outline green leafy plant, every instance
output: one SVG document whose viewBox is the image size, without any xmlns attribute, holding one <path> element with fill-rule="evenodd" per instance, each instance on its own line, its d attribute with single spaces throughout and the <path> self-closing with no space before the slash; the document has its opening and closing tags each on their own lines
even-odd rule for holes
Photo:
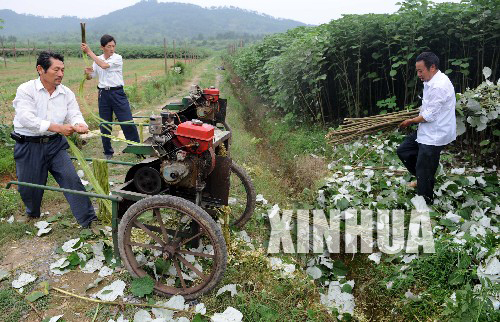
<svg viewBox="0 0 500 322">
<path fill-rule="evenodd" d="M 131 293 L 136 296 L 141 297 L 143 297 L 147 295 L 152 294 L 154 288 L 155 282 L 149 275 L 146 275 L 145 277 L 139 278 L 134 279 L 131 284 Z"/>
</svg>

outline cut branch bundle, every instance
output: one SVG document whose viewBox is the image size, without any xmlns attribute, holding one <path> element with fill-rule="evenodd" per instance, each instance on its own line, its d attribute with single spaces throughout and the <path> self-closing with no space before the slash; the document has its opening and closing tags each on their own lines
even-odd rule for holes
<svg viewBox="0 0 500 322">
<path fill-rule="evenodd" d="M 385 131 L 392 130 L 398 126 L 404 120 L 418 116 L 419 112 L 418 110 L 413 110 L 409 111 L 403 111 L 361 118 L 345 118 L 343 123 L 339 129 L 331 131 L 325 136 L 329 143 L 334 144 L 342 144 L 359 138 L 365 135 L 376 133 L 380 131 Z"/>
</svg>

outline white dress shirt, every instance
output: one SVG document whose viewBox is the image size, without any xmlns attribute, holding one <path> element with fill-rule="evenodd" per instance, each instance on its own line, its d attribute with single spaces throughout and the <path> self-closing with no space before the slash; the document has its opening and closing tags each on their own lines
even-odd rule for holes
<svg viewBox="0 0 500 322">
<path fill-rule="evenodd" d="M 123 63 L 122 56 L 115 53 L 107 59 L 104 58 L 104 54 L 97 57 L 111 66 L 105 70 L 99 66 L 94 62 L 92 68 L 93 66 L 93 72 L 90 77 L 95 78 L 97 75 L 99 79 L 98 87 L 100 88 L 111 87 L 124 86 L 124 82 L 122 72 Z"/>
<path fill-rule="evenodd" d="M 61 84 L 57 86 L 55 91 L 50 95 L 38 78 L 27 82 L 20 85 L 17 90 L 16 96 L 13 102 L 13 106 L 15 110 L 15 115 L 13 123 L 15 132 L 22 135 L 31 136 L 52 135 L 55 133 L 47 130 L 51 123 L 62 124 L 69 124 L 74 125 L 78 123 L 87 125 L 85 122 L 73 92 L 67 87 Z"/>
<path fill-rule="evenodd" d="M 456 124 L 455 109 L 456 101 L 455 92 L 452 83 L 445 74 L 439 71 L 428 81 L 424 83 L 423 98 L 422 105 L 420 109 L 420 114 L 427 122 L 419 123 L 417 133 L 417 142 L 423 144 L 437 146 L 443 146 L 448 144 L 456 139 Z"/>
</svg>

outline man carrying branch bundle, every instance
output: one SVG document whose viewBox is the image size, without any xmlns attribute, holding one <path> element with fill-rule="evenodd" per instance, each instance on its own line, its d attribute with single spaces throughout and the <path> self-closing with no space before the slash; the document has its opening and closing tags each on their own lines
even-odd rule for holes
<svg viewBox="0 0 500 322">
<path fill-rule="evenodd" d="M 124 82 L 122 73 L 123 61 L 121 56 L 115 52 L 116 43 L 114 37 L 106 34 L 101 37 L 100 41 L 103 54 L 97 57 L 86 43 L 81 44 L 81 50 L 94 60 L 93 66 L 85 69 L 88 79 L 98 76 L 99 80 L 98 87 L 99 92 L 98 96 L 99 116 L 106 121 L 111 122 L 114 112 L 119 122 L 133 121 L 129 102 L 123 88 Z M 140 140 L 136 125 L 121 125 L 125 138 L 130 141 L 140 142 Z M 102 142 L 106 159 L 111 159 L 114 153 L 110 138 L 102 136 Z M 101 133 L 106 134 L 110 134 L 109 129 L 105 126 L 101 126 Z"/>
<path fill-rule="evenodd" d="M 407 119 L 400 124 L 400 128 L 405 128 L 413 124 L 418 124 L 418 130 L 407 136 L 403 143 L 397 148 L 397 154 L 407 169 L 417 178 L 417 182 L 413 182 L 409 185 L 417 188 L 417 193 L 425 198 L 426 202 L 432 204 L 434 197 L 433 190 L 435 181 L 434 177 L 439 165 L 440 153 L 444 147 L 456 139 L 456 128 L 455 107 L 456 101 L 454 88 L 448 77 L 439 70 L 439 59 L 433 52 L 423 52 L 416 58 L 416 67 L 417 75 L 424 84 L 422 104 L 419 115 L 413 118 Z"/>
</svg>

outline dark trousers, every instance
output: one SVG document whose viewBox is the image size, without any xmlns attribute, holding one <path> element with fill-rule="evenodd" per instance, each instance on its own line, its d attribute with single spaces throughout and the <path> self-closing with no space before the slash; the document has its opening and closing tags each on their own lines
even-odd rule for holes
<svg viewBox="0 0 500 322">
<path fill-rule="evenodd" d="M 16 142 L 14 149 L 14 158 L 16 162 L 16 172 L 19 181 L 42 185 L 46 185 L 49 170 L 61 188 L 83 191 L 86 191 L 77 174 L 66 149 L 70 148 L 65 137 L 59 136 L 60 137 L 45 143 L 40 143 L 26 142 L 22 143 Z M 87 227 L 91 221 L 97 219 L 91 202 L 88 197 L 68 193 L 64 193 L 73 214 L 80 225 Z M 18 186 L 18 190 L 25 205 L 28 216 L 35 217 L 40 217 L 40 208 L 44 190 L 22 186 Z"/>
<path fill-rule="evenodd" d="M 406 137 L 397 150 L 397 153 L 400 159 L 412 175 L 416 176 L 417 180 L 417 193 L 425 198 L 427 203 L 432 203 L 434 198 L 433 192 L 435 181 L 435 174 L 439 165 L 440 153 L 444 146 L 439 146 L 427 145 L 416 142 L 417 135 L 416 131 Z"/>
<path fill-rule="evenodd" d="M 99 111 L 99 115 L 104 121 L 112 122 L 113 112 L 115 114 L 119 122 L 124 122 L 133 120 L 129 103 L 123 88 L 116 90 L 107 90 L 99 89 L 98 101 Z M 131 141 L 140 142 L 138 131 L 135 125 L 121 125 L 122 130 L 126 139 Z M 105 155 L 113 155 L 114 151 L 111 145 L 111 139 L 103 136 L 101 136 Z M 106 134 L 110 134 L 111 125 L 100 126 L 101 133 Z"/>
</svg>

